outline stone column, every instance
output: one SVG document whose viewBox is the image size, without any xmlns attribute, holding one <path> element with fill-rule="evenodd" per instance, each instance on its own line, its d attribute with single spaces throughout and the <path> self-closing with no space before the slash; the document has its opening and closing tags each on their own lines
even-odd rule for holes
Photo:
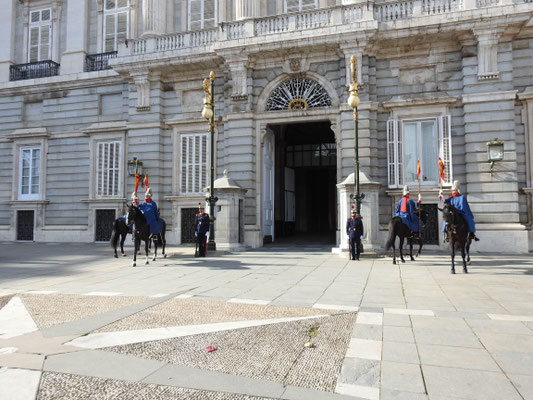
<svg viewBox="0 0 533 400">
<path fill-rule="evenodd" d="M 16 0 L 0 0 L 0 7 L 2 11 L 0 14 L 0 35 L 3 39 L 3 43 L 0 47 L 0 82 L 9 81 L 9 75 L 10 65 L 15 64 L 14 55 L 15 38 L 16 6 Z"/>
<path fill-rule="evenodd" d="M 250 18 L 257 16 L 257 6 L 258 0 L 235 0 L 235 4 L 236 20 L 240 20 Z"/>
<path fill-rule="evenodd" d="M 87 34 L 88 12 L 88 0 L 68 0 L 67 8 L 66 50 L 63 54 L 61 60 L 61 73 L 66 74 L 75 73 L 84 71 L 85 58 L 87 53 Z"/>
<path fill-rule="evenodd" d="M 215 195 L 218 197 L 216 219 L 215 223 L 217 250 L 238 251 L 244 249 L 244 196 L 247 191 L 239 186 L 229 178 L 225 169 L 223 177 L 214 181 Z"/>
<path fill-rule="evenodd" d="M 365 251 L 376 252 L 382 249 L 379 234 L 379 217 L 376 205 L 379 204 L 379 189 L 381 184 L 378 182 L 371 182 L 365 173 L 360 170 L 360 187 L 361 191 L 365 196 L 361 203 L 361 215 L 363 218 L 364 234 L 362 239 Z M 348 250 L 348 243 L 345 228 L 346 222 L 350 215 L 352 202 L 351 201 L 350 195 L 354 193 L 354 173 L 351 173 L 345 180 L 337 185 L 339 196 L 339 208 L 340 234 L 338 240 L 338 247 L 333 249 L 333 253 L 341 253 Z"/>
<path fill-rule="evenodd" d="M 142 7 L 143 5 L 143 32 L 142 37 L 147 37 L 155 35 L 160 35 L 166 33 L 166 22 L 167 0 L 143 0 Z"/>
</svg>

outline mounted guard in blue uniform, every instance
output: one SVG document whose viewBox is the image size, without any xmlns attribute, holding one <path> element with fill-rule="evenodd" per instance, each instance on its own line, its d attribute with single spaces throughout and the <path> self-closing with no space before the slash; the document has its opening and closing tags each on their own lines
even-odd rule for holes
<svg viewBox="0 0 533 400">
<path fill-rule="evenodd" d="M 348 219 L 346 225 L 346 233 L 349 238 L 350 249 L 351 255 L 351 260 L 359 260 L 361 251 L 361 238 L 364 233 L 364 228 L 362 218 L 358 216 L 355 210 L 351 210 L 351 218 Z"/>
<path fill-rule="evenodd" d="M 403 223 L 413 232 L 418 232 L 420 224 L 419 223 L 419 219 L 415 211 L 416 207 L 416 203 L 410 199 L 409 193 L 409 189 L 406 184 L 403 189 L 403 197 L 399 201 L 396 208 L 394 216 L 397 216 L 401 218 Z"/>
<path fill-rule="evenodd" d="M 470 238 L 474 239 L 475 241 L 479 241 L 475 234 L 476 229 L 475 226 L 474 217 L 469 206 L 466 196 L 462 195 L 460 191 L 460 182 L 457 180 L 455 180 L 452 185 L 452 195 L 448 199 L 444 200 L 444 204 L 449 204 L 456 208 L 460 214 L 464 218 L 469 234 Z M 445 222 L 443 222 L 443 233 L 445 230 Z"/>
<path fill-rule="evenodd" d="M 148 187 L 145 193 L 145 199 L 143 203 L 139 204 L 139 208 L 144 215 L 149 225 L 150 229 L 150 235 L 160 234 L 163 228 L 163 223 L 159 215 L 158 208 L 156 202 L 152 200 L 152 196 L 151 189 Z"/>
</svg>

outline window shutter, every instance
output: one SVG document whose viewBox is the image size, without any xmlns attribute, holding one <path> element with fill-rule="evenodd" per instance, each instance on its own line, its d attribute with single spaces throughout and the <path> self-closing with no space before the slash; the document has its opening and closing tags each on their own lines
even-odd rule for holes
<svg viewBox="0 0 533 400">
<path fill-rule="evenodd" d="M 394 119 L 387 120 L 387 141 L 388 179 L 388 183 L 389 187 L 393 188 L 398 187 L 398 153 L 397 155 L 398 147 L 398 120 Z"/>
<path fill-rule="evenodd" d="M 119 196 L 120 172 L 120 142 L 116 141 L 114 142 L 100 142 L 97 146 L 97 158 L 98 156 L 96 167 L 97 172 L 96 183 L 96 194 L 101 197 L 110 196 Z"/>
<path fill-rule="evenodd" d="M 51 31 L 51 27 L 50 25 L 40 26 L 40 52 L 39 61 L 46 60 L 50 59 L 50 47 Z"/>
<path fill-rule="evenodd" d="M 200 190 L 207 186 L 207 135 L 202 135 L 201 140 L 201 165 L 202 165 Z"/>
<path fill-rule="evenodd" d="M 439 155 L 443 161 L 445 168 L 444 172 L 445 174 L 445 184 L 451 184 L 453 179 L 452 162 L 452 151 L 451 128 L 451 118 L 450 114 L 445 116 L 440 116 L 438 125 L 439 129 Z"/>
<path fill-rule="evenodd" d="M 181 183 L 180 185 L 182 194 L 201 194 L 203 189 L 206 185 L 206 166 L 207 134 L 189 134 L 181 136 Z"/>
<path fill-rule="evenodd" d="M 34 28 L 30 28 L 30 43 L 29 62 L 35 62 L 39 61 L 39 27 L 32 27 Z"/>
</svg>

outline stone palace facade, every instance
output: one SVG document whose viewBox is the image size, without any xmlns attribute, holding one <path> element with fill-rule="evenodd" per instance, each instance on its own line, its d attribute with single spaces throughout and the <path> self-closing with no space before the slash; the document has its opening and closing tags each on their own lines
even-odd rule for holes
<svg viewBox="0 0 533 400">
<path fill-rule="evenodd" d="M 354 122 L 351 108 L 346 103 L 351 76 L 350 57 L 356 55 L 360 102 L 358 130 L 365 249 L 381 250 L 387 237 L 387 225 L 404 184 L 409 184 L 414 199 L 418 191 L 416 161 L 421 161 L 421 195 L 429 216 L 424 235 L 433 248 L 443 247 L 440 230 L 438 157 L 444 159 L 447 196 L 452 181 L 458 178 L 474 212 L 479 238 L 474 251 L 533 252 L 532 213 L 533 173 L 533 1 L 525 0 L 0 0 L 0 182 L 0 240 L 91 242 L 107 240 L 111 221 L 122 214 L 134 188 L 134 177 L 127 171 L 135 159 L 141 163 L 167 226 L 170 243 L 192 242 L 192 217 L 209 184 L 209 156 L 212 143 L 215 149 L 217 233 L 218 249 L 257 248 L 267 242 L 298 237 L 320 238 L 338 250 L 346 249 L 345 221 L 349 213 L 354 177 Z M 207 121 L 200 116 L 205 95 L 202 84 L 212 70 L 215 74 L 214 86 L 216 134 L 210 138 Z M 489 163 L 487 141 L 503 141 L 503 160 Z"/>
</svg>

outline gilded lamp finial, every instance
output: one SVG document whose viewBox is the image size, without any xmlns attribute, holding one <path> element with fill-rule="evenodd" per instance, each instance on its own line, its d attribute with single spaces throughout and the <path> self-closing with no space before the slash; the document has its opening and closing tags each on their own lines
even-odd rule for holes
<svg viewBox="0 0 533 400">
<path fill-rule="evenodd" d="M 355 55 L 352 55 L 350 60 L 351 62 L 351 63 L 352 83 L 355 84 L 357 83 L 356 72 L 356 59 Z"/>
</svg>

